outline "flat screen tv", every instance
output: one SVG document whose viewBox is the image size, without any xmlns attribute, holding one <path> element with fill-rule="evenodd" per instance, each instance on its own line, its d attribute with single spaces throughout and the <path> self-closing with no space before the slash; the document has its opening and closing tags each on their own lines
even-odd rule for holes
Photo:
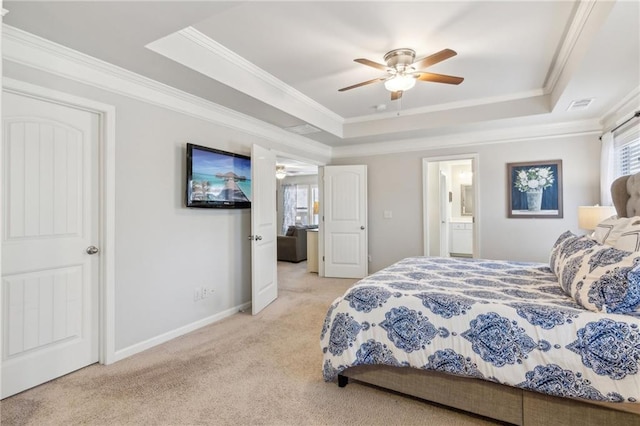
<svg viewBox="0 0 640 426">
<path fill-rule="evenodd" d="M 187 143 L 186 207 L 239 209 L 251 207 L 251 157 Z"/>
</svg>

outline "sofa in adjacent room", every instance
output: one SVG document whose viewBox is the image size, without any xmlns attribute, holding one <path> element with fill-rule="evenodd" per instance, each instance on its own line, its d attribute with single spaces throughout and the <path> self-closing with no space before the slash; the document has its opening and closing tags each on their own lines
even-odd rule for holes
<svg viewBox="0 0 640 426">
<path fill-rule="evenodd" d="M 282 261 L 294 262 L 296 263 L 307 259 L 307 229 L 317 228 L 317 225 L 296 225 L 294 226 L 290 226 L 287 230 L 286 235 L 277 237 L 277 260 Z"/>
</svg>

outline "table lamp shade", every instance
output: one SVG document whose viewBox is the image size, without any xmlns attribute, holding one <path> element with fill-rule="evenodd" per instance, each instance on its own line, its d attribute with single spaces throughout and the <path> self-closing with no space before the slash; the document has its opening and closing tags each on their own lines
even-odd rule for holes
<svg viewBox="0 0 640 426">
<path fill-rule="evenodd" d="M 578 206 L 578 227 L 585 230 L 594 230 L 600 222 L 616 214 L 616 209 L 612 206 Z"/>
</svg>

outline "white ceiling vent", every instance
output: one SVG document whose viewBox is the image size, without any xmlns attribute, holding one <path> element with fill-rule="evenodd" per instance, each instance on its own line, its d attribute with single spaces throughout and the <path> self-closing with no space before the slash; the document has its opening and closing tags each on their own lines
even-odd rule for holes
<svg viewBox="0 0 640 426">
<path fill-rule="evenodd" d="M 589 98 L 591 99 L 586 99 L 576 100 L 572 101 L 568 108 L 567 107 L 567 111 L 577 111 L 584 110 L 589 107 L 594 100 L 593 98 Z"/>
<path fill-rule="evenodd" d="M 284 128 L 287 130 L 293 133 L 300 135 L 304 135 L 321 132 L 321 130 L 311 125 L 307 124 L 302 124 L 304 125 L 300 125 L 291 127 Z"/>
</svg>

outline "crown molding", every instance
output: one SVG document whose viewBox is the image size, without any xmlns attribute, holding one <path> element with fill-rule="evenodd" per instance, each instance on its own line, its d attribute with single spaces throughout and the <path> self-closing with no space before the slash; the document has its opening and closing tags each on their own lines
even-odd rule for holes
<svg viewBox="0 0 640 426">
<path fill-rule="evenodd" d="M 189 27 L 147 44 L 145 47 L 150 50 L 226 85 L 290 114 L 298 117 L 314 126 L 340 137 L 342 137 L 342 126 L 344 121 L 342 117 L 303 94 L 234 52 L 192 27 Z"/>
<path fill-rule="evenodd" d="M 193 27 L 188 27 L 178 32 L 183 36 L 199 44 L 238 67 L 250 73 L 255 77 L 295 98 L 302 103 L 333 120 L 341 124 L 344 118 L 288 85 L 279 79 L 207 36 Z"/>
<path fill-rule="evenodd" d="M 368 144 L 359 144 L 332 148 L 332 158 L 360 157 L 432 150 L 507 143 L 568 137 L 600 134 L 603 128 L 597 119 L 570 122 L 550 124 L 544 124 L 522 127 L 513 127 L 500 129 L 451 134 L 418 139 L 390 141 Z"/>
<path fill-rule="evenodd" d="M 596 1 L 579 1 L 577 5 L 573 18 L 561 45 L 550 69 L 544 85 L 544 90 L 545 94 L 551 93 L 555 88 L 565 67 L 569 61 L 575 46 L 578 42 L 592 12 L 595 6 Z"/>
<path fill-rule="evenodd" d="M 394 118 L 400 115 L 405 117 L 410 116 L 439 112 L 454 110 L 465 108 L 494 104 L 502 102 L 532 98 L 545 95 L 543 88 L 528 91 L 498 96 L 439 104 L 400 111 L 392 111 L 361 116 L 345 119 L 345 125 L 349 124 L 373 121 L 388 118 Z"/>
<path fill-rule="evenodd" d="M 636 111 L 640 110 L 640 85 L 634 89 L 626 96 L 605 113 L 600 121 L 604 128 L 615 126 L 633 115 Z"/>
<path fill-rule="evenodd" d="M 312 156 L 331 157 L 331 147 L 292 133 L 254 118 L 227 108 L 90 56 L 3 23 L 2 54 L 3 59 L 33 68 L 62 77 L 181 113 L 268 140 L 277 145 L 284 145 Z"/>
</svg>

